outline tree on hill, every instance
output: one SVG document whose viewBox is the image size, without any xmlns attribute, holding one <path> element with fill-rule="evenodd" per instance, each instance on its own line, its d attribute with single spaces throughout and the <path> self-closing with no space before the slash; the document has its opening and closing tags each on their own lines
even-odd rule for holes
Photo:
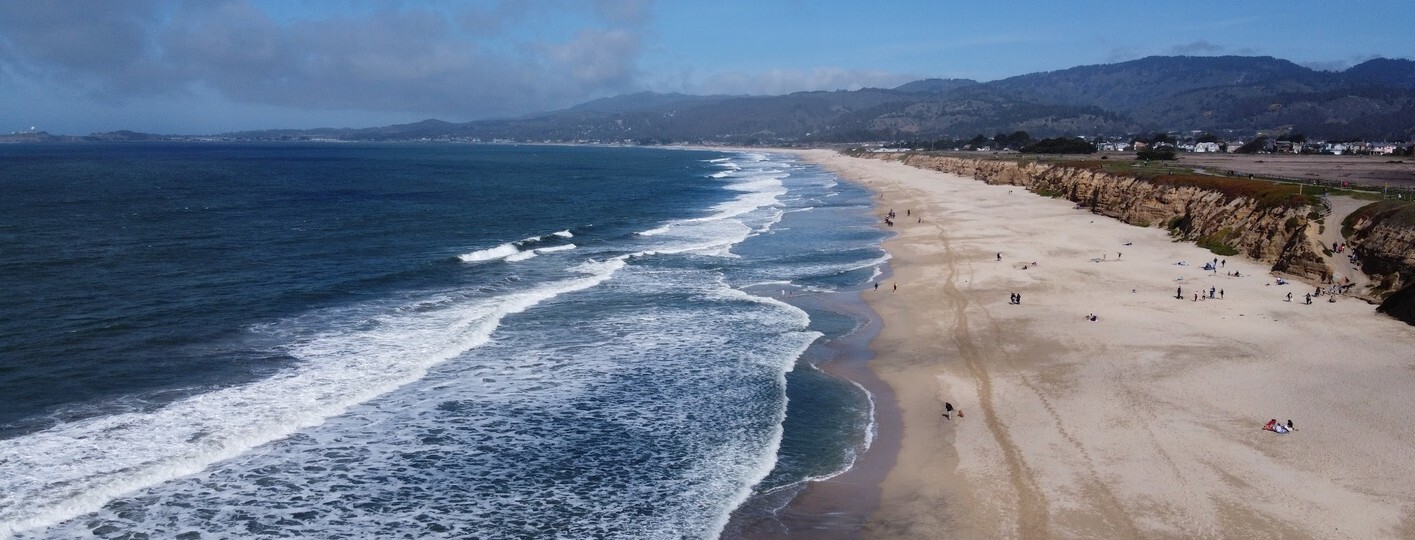
<svg viewBox="0 0 1415 540">
<path fill-rule="evenodd" d="M 1081 138 L 1073 138 L 1060 137 L 1044 139 L 1029 145 L 1020 150 L 1024 153 L 1065 154 L 1090 154 L 1098 151 L 1095 146 Z"/>
<path fill-rule="evenodd" d="M 1269 143 L 1269 141 L 1267 137 L 1260 136 L 1236 149 L 1233 153 L 1250 154 L 1255 154 L 1261 151 L 1266 151 Z"/>
<path fill-rule="evenodd" d="M 1150 135 L 1141 134 L 1133 139 L 1134 141 L 1141 142 L 1151 145 L 1156 145 L 1164 143 L 1173 144 L 1177 143 L 1177 139 L 1167 133 L 1160 132 L 1156 132 Z"/>
<path fill-rule="evenodd" d="M 1008 134 L 998 132 L 993 138 L 994 143 L 1001 148 L 1009 148 L 1020 149 L 1031 143 L 1031 136 L 1025 131 L 1019 131 Z"/>
<path fill-rule="evenodd" d="M 1136 151 L 1136 159 L 1145 160 L 1173 160 L 1177 159 L 1176 150 L 1172 147 L 1165 147 L 1161 148 L 1149 148 Z"/>
</svg>

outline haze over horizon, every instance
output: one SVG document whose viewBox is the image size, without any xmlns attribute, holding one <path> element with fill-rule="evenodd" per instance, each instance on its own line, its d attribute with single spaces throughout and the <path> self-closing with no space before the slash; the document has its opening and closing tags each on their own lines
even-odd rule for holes
<svg viewBox="0 0 1415 540">
<path fill-rule="evenodd" d="M 1078 6 L 1012 2 L 950 6 L 918 1 L 891 1 L 870 5 L 833 1 L 677 3 L 643 0 L 305 2 L 238 0 L 193 4 L 164 0 L 4 2 L 0 13 L 0 134 L 34 128 L 56 134 L 83 134 L 124 129 L 165 134 L 206 134 L 255 129 L 378 126 L 434 118 L 455 122 L 514 116 L 558 109 L 599 98 L 639 91 L 773 95 L 801 91 L 889 87 L 924 78 L 965 78 L 985 81 L 1082 65 L 1118 62 L 1154 55 L 1273 56 L 1316 69 L 1339 70 L 1375 57 L 1415 58 L 1415 43 L 1398 13 L 1407 5 L 1392 1 L 1369 2 L 1359 10 L 1333 10 L 1323 4 L 1299 4 L 1276 11 L 1262 5 L 1226 4 L 1150 13 L 1132 3 L 1096 2 Z"/>
</svg>

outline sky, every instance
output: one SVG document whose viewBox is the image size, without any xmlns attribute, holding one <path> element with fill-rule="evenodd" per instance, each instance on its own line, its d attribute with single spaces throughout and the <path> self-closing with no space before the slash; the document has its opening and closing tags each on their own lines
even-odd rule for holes
<svg viewBox="0 0 1415 540">
<path fill-rule="evenodd" d="M 31 129 L 75 136 L 122 129 L 165 134 L 211 134 L 253 129 L 381 126 L 433 118 L 454 122 L 513 117 L 560 109 L 595 99 L 639 91 L 771 95 L 802 91 L 891 87 L 922 78 L 965 78 L 983 81 L 1083 65 L 1120 62 L 1155 55 L 1269 55 L 1317 69 L 1339 70 L 1375 57 L 1415 59 L 1408 1 L 1371 0 L 1348 6 L 1322 2 L 1186 2 L 1162 4 L 1100 0 L 1071 3 L 1050 1 L 838 0 L 319 0 L 0 0 L 0 134 Z"/>
</svg>

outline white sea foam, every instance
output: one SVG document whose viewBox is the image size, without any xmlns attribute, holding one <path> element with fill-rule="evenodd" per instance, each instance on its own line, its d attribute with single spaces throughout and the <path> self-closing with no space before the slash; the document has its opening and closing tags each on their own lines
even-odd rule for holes
<svg viewBox="0 0 1415 540">
<path fill-rule="evenodd" d="M 639 236 L 654 236 L 666 233 L 673 227 L 670 223 L 669 225 L 665 225 L 648 230 L 636 233 Z"/>
<path fill-rule="evenodd" d="M 589 245 L 567 255 L 594 257 L 570 268 L 581 277 L 533 285 L 534 272 L 493 296 L 459 291 L 429 294 L 388 306 L 364 306 L 356 318 L 343 311 L 323 311 L 268 330 L 289 333 L 289 352 L 303 363 L 285 375 L 296 388 L 278 387 L 272 378 L 199 406 L 179 402 L 112 432 L 91 432 L 117 448 L 157 430 L 151 458 L 102 456 L 91 474 L 7 482 L 8 463 L 0 459 L 0 488 L 17 487 L 24 509 L 14 511 L 0 493 L 0 528 L 25 517 L 40 525 L 93 506 L 71 503 L 82 484 L 127 478 L 173 462 L 212 463 L 216 452 L 169 456 L 167 446 L 229 448 L 239 456 L 148 492 L 51 531 L 58 536 L 84 535 L 103 522 L 157 538 L 201 523 L 203 537 L 251 536 L 246 525 L 274 525 L 273 536 L 390 537 L 433 522 L 466 527 L 442 533 L 418 528 L 420 537 L 510 536 L 526 530 L 555 530 L 565 537 L 683 538 L 719 536 L 730 514 L 775 465 L 783 435 L 785 375 L 818 334 L 807 330 L 806 312 L 776 300 L 732 290 L 712 263 L 686 265 L 704 255 L 731 256 L 730 248 L 780 220 L 786 172 L 763 156 L 733 155 L 746 171 L 723 182 L 740 193 L 698 218 L 667 222 L 602 256 Z M 515 251 L 484 261 L 576 249 L 556 233 L 505 244 Z M 674 443 L 618 453 L 615 443 L 662 431 L 676 425 Z M 545 314 L 554 308 L 569 313 L 597 310 L 567 333 Z M 583 458 L 596 474 L 521 474 L 527 470 L 550 471 Z M 675 464 L 671 474 L 645 479 L 641 459 Z M 298 430 L 300 434 L 243 454 L 239 449 Z M 576 445 L 594 435 L 599 458 L 587 458 Z M 548 305 L 508 322 L 491 338 L 505 316 L 543 303 Z M 232 444 L 233 433 L 254 431 L 248 443 Z M 546 256 L 522 267 L 534 268 L 563 259 Z M 582 295 L 558 296 L 582 286 L 595 288 Z M 464 484 L 475 491 L 429 488 Z M 652 508 L 652 515 L 633 515 L 634 508 Z M 307 328 L 335 328 L 310 336 Z M 313 507 L 318 515 L 293 518 Z M 190 410 L 197 423 L 179 416 Z"/>
<path fill-rule="evenodd" d="M 563 245 L 532 249 L 519 252 L 506 257 L 505 260 L 508 262 L 517 262 L 526 260 L 542 254 L 571 250 L 577 248 L 573 243 Z"/>
<path fill-rule="evenodd" d="M 392 311 L 311 338 L 291 346 L 289 353 L 303 361 L 299 366 L 258 382 L 219 390 L 177 401 L 155 412 L 118 414 L 63 424 L 41 432 L 0 441 L 0 532 L 1 538 L 94 511 L 115 497 L 200 471 L 211 464 L 232 458 L 253 448 L 316 425 L 357 405 L 423 377 L 429 368 L 486 343 L 503 318 L 560 295 L 591 288 L 609 279 L 625 262 L 619 259 L 577 266 L 583 276 L 438 309 L 409 312 Z"/>
<path fill-rule="evenodd" d="M 466 253 L 458 256 L 459 261 L 470 263 L 505 259 L 512 262 L 528 259 L 537 255 L 534 251 L 546 253 L 548 248 L 539 248 L 527 249 L 531 246 L 556 239 L 571 239 L 573 235 L 568 229 L 541 236 L 533 236 L 517 241 L 505 243 L 491 248 Z"/>
<path fill-rule="evenodd" d="M 499 245 L 495 247 L 476 251 L 457 256 L 463 262 L 478 262 L 502 259 L 520 252 L 520 249 L 519 249 L 514 242 Z"/>
</svg>

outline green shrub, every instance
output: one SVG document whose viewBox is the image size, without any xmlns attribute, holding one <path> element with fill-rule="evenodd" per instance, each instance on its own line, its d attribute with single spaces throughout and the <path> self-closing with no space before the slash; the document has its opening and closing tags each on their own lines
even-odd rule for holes
<svg viewBox="0 0 1415 540">
<path fill-rule="evenodd" d="M 1226 227 L 1218 231 L 1200 238 L 1195 242 L 1198 246 L 1209 250 L 1217 255 L 1226 256 L 1230 256 L 1237 255 L 1240 251 L 1235 247 L 1227 242 L 1233 237 L 1233 229 Z"/>
</svg>

